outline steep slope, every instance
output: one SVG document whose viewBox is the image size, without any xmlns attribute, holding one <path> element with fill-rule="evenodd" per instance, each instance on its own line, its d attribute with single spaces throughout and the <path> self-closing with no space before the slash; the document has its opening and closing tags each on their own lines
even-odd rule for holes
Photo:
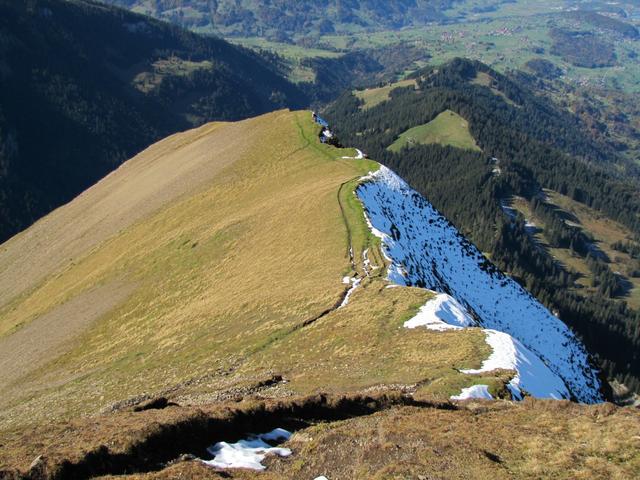
<svg viewBox="0 0 640 480">
<path fill-rule="evenodd" d="M 389 169 L 382 167 L 358 188 L 358 196 L 362 199 L 367 216 L 376 235 L 382 239 L 386 255 L 391 259 L 389 279 L 400 285 L 411 285 L 425 287 L 450 294 L 471 311 L 480 325 L 509 334 L 540 358 L 543 364 L 563 380 L 558 382 L 551 378 L 551 384 L 534 389 L 535 377 L 550 376 L 541 369 L 533 367 L 534 362 L 520 362 L 534 369 L 535 374 L 522 381 L 524 389 L 540 396 L 562 396 L 567 394 L 564 382 L 573 396 L 582 402 L 600 402 L 599 382 L 594 371 L 590 367 L 586 351 L 567 326 L 555 317 L 514 281 L 501 273 L 441 215 L 422 197 Z M 497 345 L 507 339 L 498 339 Z M 540 377 L 537 383 L 545 383 Z M 490 337 L 496 337 L 496 333 L 491 333 Z M 490 370 L 501 367 L 494 365 Z"/>
<path fill-rule="evenodd" d="M 365 111 L 361 100 L 353 94 L 345 95 L 324 113 L 335 126 L 335 133 L 343 143 L 357 146 L 392 169 L 427 199 L 502 270 L 508 273 L 575 331 L 598 358 L 599 366 L 609 379 L 624 382 L 632 389 L 640 389 L 638 312 L 627 299 L 634 299 L 638 292 L 606 255 L 598 254 L 595 237 L 569 213 L 553 204 L 551 198 L 565 197 L 590 209 L 594 215 L 624 227 L 628 241 L 639 235 L 640 197 L 637 186 L 637 168 L 619 156 L 610 145 L 592 137 L 581 119 L 539 96 L 517 77 L 505 76 L 478 62 L 459 59 L 415 74 L 418 87 L 392 89 L 388 100 Z M 468 122 L 469 132 L 482 152 L 474 152 L 452 147 L 445 142 L 423 145 L 416 143 L 395 153 L 389 149 L 407 130 L 429 123 L 447 110 L 454 111 Z M 528 220 L 505 209 L 513 196 L 535 209 L 537 218 L 544 218 L 551 249 L 539 244 L 528 226 Z M 588 264 L 593 280 L 586 285 L 584 273 L 573 268 L 566 258 Z M 564 258 L 553 256 L 560 248 L 567 252 Z"/>
<path fill-rule="evenodd" d="M 359 203 L 352 192 L 358 179 L 377 165 L 367 160 L 342 159 L 356 155 L 320 143 L 310 112 L 289 113 L 283 111 L 243 122 L 211 124 L 166 139 L 131 160 L 83 194 L 0 247 L 0 422 L 5 428 L 94 412 L 121 402 L 137 401 L 152 393 L 168 392 L 179 401 L 204 402 L 275 386 L 274 395 L 306 394 L 322 390 L 340 392 L 391 384 L 406 384 L 446 399 L 477 378 L 458 369 L 479 368 L 491 350 L 478 329 L 441 335 L 398 327 L 432 296 L 423 289 L 386 289 L 377 240 L 369 234 Z M 351 287 L 343 282 L 345 277 L 361 280 L 345 305 L 339 309 Z M 488 374 L 483 380 L 499 386 L 499 376 Z M 436 376 L 440 383 L 422 385 L 423 380 Z M 393 356 L 379 355 L 387 347 L 395 352 Z M 275 375 L 288 382 L 272 381 Z"/>
<path fill-rule="evenodd" d="M 26 2 L 0 0 L 0 165 L 0 241 L 5 240 L 54 208 L 70 200 L 132 155 L 171 133 L 213 120 L 232 120 L 244 118 L 287 106 L 302 106 L 306 103 L 304 94 L 277 73 L 276 68 L 259 55 L 216 38 L 200 37 L 175 27 L 119 9 L 88 1 L 37 0 Z"/>
</svg>

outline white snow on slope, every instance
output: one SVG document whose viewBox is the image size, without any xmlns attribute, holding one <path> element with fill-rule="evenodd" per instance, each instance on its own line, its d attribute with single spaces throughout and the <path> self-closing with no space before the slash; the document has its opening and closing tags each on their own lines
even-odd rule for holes
<svg viewBox="0 0 640 480">
<path fill-rule="evenodd" d="M 343 300 L 338 308 L 342 308 L 346 306 L 349 302 L 352 294 L 358 288 L 361 283 L 362 279 L 358 278 L 352 278 L 350 279 L 351 283 L 351 286 L 347 292 Z"/>
<path fill-rule="evenodd" d="M 494 399 L 488 390 L 488 385 L 480 385 L 475 385 L 467 388 L 463 388 L 460 395 L 450 397 L 451 400 L 481 399 L 486 399 L 490 400 Z"/>
<path fill-rule="evenodd" d="M 493 351 L 489 358 L 484 361 L 480 369 L 472 370 L 463 370 L 462 373 L 475 374 L 489 372 L 499 369 L 514 370 L 519 373 L 509 382 L 508 387 L 514 398 L 521 399 L 523 390 L 535 397 L 542 398 L 552 398 L 557 399 L 568 398 L 570 394 L 561 378 L 548 368 L 539 357 L 525 347 L 522 343 L 505 333 L 494 330 L 485 330 L 487 343 L 492 347 Z"/>
<path fill-rule="evenodd" d="M 362 255 L 363 261 L 363 266 L 366 276 L 370 276 L 371 273 L 376 270 L 381 268 L 377 265 L 372 264 L 368 256 L 369 251 L 369 247 L 365 249 Z"/>
<path fill-rule="evenodd" d="M 597 375 L 590 366 L 585 349 L 565 324 L 553 315 L 518 284 L 500 272 L 469 242 L 425 199 L 388 168 L 381 166 L 379 170 L 367 176 L 357 190 L 357 195 L 363 203 L 372 232 L 382 239 L 385 256 L 391 259 L 388 277 L 390 281 L 402 285 L 423 287 L 449 294 L 481 321 L 483 327 L 509 334 L 535 355 L 556 375 L 562 379 L 568 390 L 577 400 L 587 403 L 602 401 Z"/>
<path fill-rule="evenodd" d="M 354 157 L 347 156 L 343 156 L 342 159 L 363 159 L 364 157 L 364 153 L 360 150 L 356 148 L 357 155 Z"/>
<path fill-rule="evenodd" d="M 461 371 L 468 374 L 478 374 L 491 372 L 499 369 L 516 371 L 517 375 L 507 385 L 514 399 L 523 399 L 523 390 L 538 398 L 551 398 L 555 399 L 568 398 L 570 394 L 561 378 L 550 370 L 537 356 L 508 334 L 485 328 L 486 340 L 492 349 L 492 353 L 488 359 L 484 361 L 480 369 Z M 447 294 L 437 294 L 435 298 L 426 303 L 415 317 L 405 322 L 404 327 L 409 328 L 414 328 L 422 326 L 434 331 L 459 330 L 477 325 L 465 307 Z M 463 399 L 457 397 L 451 399 Z"/>
<path fill-rule="evenodd" d="M 421 307 L 417 315 L 404 323 L 404 327 L 412 329 L 423 326 L 431 330 L 442 331 L 456 329 L 456 330 L 471 326 L 476 326 L 476 323 L 463 306 L 458 303 L 455 299 L 446 294 L 437 294 L 435 298 L 429 301 Z"/>
<path fill-rule="evenodd" d="M 253 435 L 246 439 L 233 444 L 225 442 L 218 442 L 206 450 L 215 457 L 211 460 L 207 461 L 203 461 L 206 465 L 217 468 L 243 468 L 255 470 L 264 470 L 265 466 L 261 463 L 268 454 L 279 455 L 277 456 L 286 457 L 292 454 L 291 450 L 286 448 L 273 447 L 266 442 L 269 441 L 275 442 L 288 440 L 292 434 L 286 430 L 279 428 L 268 433 L 259 435 Z"/>
</svg>

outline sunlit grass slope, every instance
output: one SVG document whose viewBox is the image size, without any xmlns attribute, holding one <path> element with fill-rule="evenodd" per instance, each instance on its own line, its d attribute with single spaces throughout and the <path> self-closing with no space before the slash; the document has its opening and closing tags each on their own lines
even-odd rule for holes
<svg viewBox="0 0 640 480">
<path fill-rule="evenodd" d="M 163 392 L 182 401 L 211 400 L 217 392 L 251 385 L 277 373 L 287 378 L 286 392 L 337 391 L 388 384 L 444 385 L 427 393 L 448 395 L 473 382 L 456 369 L 479 366 L 490 351 L 481 332 L 443 333 L 405 330 L 402 325 L 430 296 L 422 289 L 387 288 L 379 267 L 357 290 L 348 306 L 313 320 L 335 307 L 347 290 L 342 277 L 363 271 L 362 253 L 368 248 L 370 261 L 382 268 L 384 260 L 367 228 L 362 209 L 353 192 L 359 178 L 378 165 L 367 160 L 341 159 L 351 153 L 320 144 L 311 113 L 282 111 L 238 123 L 209 125 L 167 139 L 143 152 L 90 190 L 0 247 L 0 426 L 18 428 L 26 423 L 93 413 L 125 398 Z M 355 268 L 348 253 L 352 244 Z"/>
<path fill-rule="evenodd" d="M 390 99 L 391 91 L 397 88 L 407 87 L 416 85 L 416 80 L 412 79 L 404 80 L 380 87 L 361 90 L 357 90 L 354 92 L 355 96 L 364 102 L 362 106 L 363 109 L 367 109 L 372 108 Z"/>
<path fill-rule="evenodd" d="M 426 124 L 414 127 L 401 134 L 397 140 L 388 148 L 391 151 L 397 152 L 406 146 L 410 147 L 417 144 L 437 144 L 471 150 L 480 150 L 469 130 L 468 122 L 456 113 L 447 109 L 430 122 Z"/>
</svg>

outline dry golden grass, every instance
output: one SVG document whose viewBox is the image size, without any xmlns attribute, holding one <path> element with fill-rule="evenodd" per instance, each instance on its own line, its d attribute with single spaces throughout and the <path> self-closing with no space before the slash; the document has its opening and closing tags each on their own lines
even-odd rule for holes
<svg viewBox="0 0 640 480">
<path fill-rule="evenodd" d="M 307 394 L 322 391 L 337 392 L 382 387 L 386 385 L 400 385 L 413 387 L 438 382 L 440 386 L 432 392 L 445 400 L 460 391 L 461 387 L 475 384 L 477 378 L 459 373 L 458 369 L 477 368 L 491 352 L 480 329 L 445 332 L 434 332 L 423 329 L 408 330 L 402 326 L 432 295 L 423 290 L 411 288 L 385 288 L 386 282 L 374 279 L 365 281 L 360 289 L 356 290 L 347 306 L 326 316 L 307 327 L 294 332 L 255 355 L 239 370 L 239 374 L 264 370 L 283 374 L 294 391 Z"/>
<path fill-rule="evenodd" d="M 247 125 L 213 123 L 197 129 L 175 135 L 153 145 L 68 204 L 56 210 L 25 231 L 12 238 L 0 247 L 0 335 L 9 329 L 4 315 L 9 302 L 65 268 L 69 268 L 103 242 L 182 196 L 193 192 L 204 185 L 226 166 L 256 146 L 253 137 L 246 135 Z M 213 134 L 219 130 L 220 136 Z"/>
<path fill-rule="evenodd" d="M 200 129 L 205 135 L 194 140 L 197 130 L 154 147 L 84 194 L 80 202 L 73 202 L 5 246 L 4 258 L 16 259 L 3 273 L 3 282 L 26 283 L 25 277 L 32 281 L 20 290 L 29 291 L 2 314 L 3 332 L 22 326 L 99 284 L 123 278 L 139 286 L 135 291 L 46 368 L 32 372 L 2 396 L 4 404 L 9 400 L 20 410 L 40 410 L 39 404 L 53 397 L 61 409 L 88 401 L 112 400 L 195 375 L 209 363 L 216 368 L 277 329 L 303 321 L 311 314 L 334 303 L 343 290 L 340 279 L 348 265 L 345 228 L 336 199 L 339 183 L 367 172 L 364 166 L 335 160 L 307 147 L 307 139 L 298 133 L 297 123 L 305 116 L 283 112 L 227 127 L 216 125 Z M 17 265 L 31 251 L 35 257 L 44 255 L 32 239 L 46 235 L 52 253 L 48 262 Z M 187 169 L 188 180 L 174 174 Z M 25 400 L 24 395 L 34 391 L 33 401 Z M 41 388 L 62 383 L 50 392 Z M 150 213 L 153 202 L 162 206 Z M 174 144 L 184 139 L 183 148 Z"/>
<path fill-rule="evenodd" d="M 640 464 L 640 413 L 637 409 L 616 407 L 610 404 L 588 406 L 562 401 L 526 400 L 522 403 L 471 401 L 452 409 L 443 404 L 417 404 L 406 406 L 410 400 L 397 394 L 382 395 L 329 395 L 274 401 L 208 405 L 197 409 L 190 407 L 173 407 L 136 413 L 130 411 L 44 426 L 17 434 L 6 440 L 0 453 L 0 468 L 25 472 L 35 455 L 44 455 L 50 474 L 59 473 L 66 461 L 75 464 L 93 455 L 92 470 L 103 473 L 155 469 L 157 461 L 188 452 L 206 456 L 204 450 L 211 442 L 223 439 L 234 441 L 255 427 L 261 432 L 280 425 L 297 431 L 286 445 L 293 453 L 290 458 L 266 458 L 267 471 L 262 473 L 234 470 L 223 474 L 193 461 L 175 463 L 158 471 L 102 478 L 151 479 L 189 478 L 286 479 L 311 479 L 323 474 L 332 480 L 348 479 L 432 478 L 453 479 L 513 478 L 568 479 L 634 479 Z"/>
<path fill-rule="evenodd" d="M 403 324 L 431 294 L 414 288 L 387 288 L 379 242 L 368 233 L 361 206 L 353 194 L 358 179 L 377 163 L 340 159 L 344 152 L 319 144 L 309 112 L 276 112 L 250 121 L 206 126 L 162 141 L 128 163 L 92 189 L 1 247 L 0 345 L 15 344 L 0 357 L 3 379 L 0 401 L 0 468 L 26 469 L 35 456 L 44 453 L 53 464 L 81 460 L 90 450 L 125 453 L 149 438 L 236 416 L 245 422 L 266 408 L 252 401 L 232 406 L 216 403 L 217 399 L 266 395 L 279 398 L 326 391 L 339 395 L 346 392 L 410 391 L 416 399 L 441 400 L 474 383 L 487 383 L 497 396 L 511 374 L 502 371 L 483 378 L 460 374 L 458 369 L 478 367 L 490 352 L 480 329 L 445 332 L 403 329 Z M 259 478 L 311 478 L 324 473 L 330 478 L 413 478 L 418 475 L 458 478 L 516 477 L 528 478 L 626 478 L 638 468 L 637 412 L 609 407 L 579 407 L 567 403 L 531 402 L 515 406 L 504 402 L 460 412 L 407 406 L 344 421 L 317 424 L 299 432 L 290 443 L 295 455 L 287 460 L 269 459 L 269 472 Z M 162 393 L 186 406 L 134 413 L 97 414 L 120 399 Z M 348 246 L 354 246 L 355 270 L 363 277 L 363 250 L 377 268 L 366 278 L 344 309 L 332 310 L 345 293 L 342 276 L 353 273 Z M 219 478 L 218 474 L 192 461 L 133 478 Z M 276 374 L 287 380 L 268 387 L 253 387 Z M 25 336 L 39 345 L 26 353 L 18 350 Z M 286 416 L 291 404 L 271 401 L 270 406 Z M 256 474 L 240 471 L 234 478 L 256 478 Z M 338 413 L 343 406 L 338 399 L 332 407 Z"/>
<path fill-rule="evenodd" d="M 61 350 L 92 323 L 121 302 L 134 290 L 134 286 L 123 282 L 114 281 L 85 292 L 58 306 L 19 329 L 13 334 L 0 338 L 0 385 L 10 385 L 34 369 L 41 367 L 49 361 L 55 359 Z M 42 333 L 46 331 L 46 342 Z"/>
<path fill-rule="evenodd" d="M 365 110 L 372 108 L 390 99 L 390 95 L 391 91 L 397 88 L 402 88 L 412 86 L 417 86 L 416 80 L 412 79 L 404 80 L 381 87 L 353 91 L 356 97 L 364 101 L 364 103 L 361 108 Z"/>
<path fill-rule="evenodd" d="M 290 442 L 295 454 L 288 460 L 274 460 L 271 467 L 275 478 L 310 478 L 322 474 L 331 479 L 371 479 L 416 478 L 477 479 L 496 478 L 633 479 L 640 467 L 640 424 L 637 411 L 618 409 L 612 406 L 588 407 L 549 402 L 531 402 L 520 405 L 493 405 L 455 412 L 411 407 L 404 407 L 328 425 L 324 424 L 312 427 Z"/>
<path fill-rule="evenodd" d="M 280 112 L 234 124 L 212 124 L 170 138 L 148 149 L 88 191 L 3 246 L 0 258 L 3 307 L 0 311 L 0 339 L 16 343 L 27 331 L 32 341 L 44 346 L 28 355 L 1 357 L 2 365 L 18 364 L 0 397 L 0 428 L 10 428 L 93 413 L 129 397 L 170 390 L 183 401 L 202 403 L 229 389 L 246 388 L 275 372 L 292 378 L 280 394 L 327 390 L 336 391 L 394 383 L 432 385 L 431 394 L 444 397 L 475 381 L 458 373 L 456 368 L 480 364 L 489 352 L 480 331 L 442 334 L 402 329 L 402 321 L 429 297 L 423 290 L 383 288 L 382 267 L 356 292 L 349 306 L 301 329 L 304 323 L 336 305 L 346 290 L 341 277 L 350 273 L 349 244 L 353 244 L 357 270 L 363 276 L 362 253 L 368 247 L 371 262 L 384 265 L 377 241 L 368 233 L 361 206 L 353 194 L 357 179 L 378 165 L 367 160 L 342 160 L 343 152 L 319 143 L 309 112 Z M 126 295 L 117 298 L 107 294 L 112 285 L 127 285 Z M 99 300 L 81 301 L 95 291 L 106 293 Z"/>
</svg>

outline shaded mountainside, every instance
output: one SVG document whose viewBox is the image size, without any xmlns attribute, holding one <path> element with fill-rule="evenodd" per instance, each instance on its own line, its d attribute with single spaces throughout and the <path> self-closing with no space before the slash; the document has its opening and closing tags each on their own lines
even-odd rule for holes
<svg viewBox="0 0 640 480">
<path fill-rule="evenodd" d="M 638 462 L 636 410 L 606 404 L 591 406 L 518 397 L 577 398 L 591 403 L 602 400 L 581 346 L 564 326 L 515 283 L 498 272 L 432 208 L 395 175 L 356 152 L 319 143 L 320 130 L 309 112 L 280 111 L 234 123 L 212 123 L 165 139 L 130 160 L 68 204 L 50 214 L 0 247 L 0 479 L 88 478 L 256 478 L 254 471 L 212 469 L 196 459 L 215 460 L 211 444 L 228 443 L 280 428 L 293 433 L 281 447 L 287 458 L 266 457 L 261 478 L 385 478 L 437 472 L 443 478 L 482 478 L 507 472 L 514 478 L 573 476 L 591 473 L 591 478 L 630 478 Z M 466 394 L 477 390 L 498 401 L 486 403 Z M 422 287 L 449 290 L 461 303 Z M 513 316 L 513 308 L 529 312 L 520 319 Z M 462 264 L 467 278 L 453 278 Z M 452 311 L 465 327 L 452 325 Z M 425 248 L 423 233 L 435 236 Z M 542 336 L 555 346 L 546 352 Z"/>
<path fill-rule="evenodd" d="M 119 165 L 125 159 L 166 135 L 208 121 L 244 118 L 285 106 L 303 106 L 306 102 L 305 95 L 277 73 L 275 68 L 259 55 L 216 38 L 204 38 L 166 24 L 122 10 L 87 1 L 36 0 L 25 2 L 0 0 L 0 240 L 6 239 L 56 207 L 68 201 Z"/>
<path fill-rule="evenodd" d="M 417 73 L 418 86 L 392 90 L 389 100 L 371 108 L 363 108 L 362 101 L 352 94 L 346 94 L 325 112 L 343 143 L 356 145 L 397 172 L 430 201 L 503 270 L 509 273 L 568 324 L 583 340 L 609 378 L 617 378 L 637 390 L 640 386 L 638 313 L 621 301 L 625 291 L 625 279 L 610 270 L 606 256 L 598 254 L 589 235 L 572 224 L 568 216 L 546 201 L 541 188 L 550 189 L 623 225 L 631 239 L 640 234 L 640 196 L 637 191 L 637 168 L 621 159 L 609 145 L 593 139 L 579 119 L 532 94 L 527 88 L 479 63 L 456 59 L 449 64 Z M 463 150 L 437 144 L 413 144 L 397 152 L 387 150 L 405 131 L 429 123 L 445 110 L 451 110 L 467 120 L 469 131 L 483 152 Z M 577 284 L 581 275 L 551 256 L 548 250 L 539 246 L 529 232 L 525 218 L 503 208 L 505 199 L 518 196 L 534 203 L 538 212 L 543 212 L 552 228 L 552 246 L 563 247 L 588 263 L 593 271 L 593 288 L 586 289 Z"/>
</svg>

